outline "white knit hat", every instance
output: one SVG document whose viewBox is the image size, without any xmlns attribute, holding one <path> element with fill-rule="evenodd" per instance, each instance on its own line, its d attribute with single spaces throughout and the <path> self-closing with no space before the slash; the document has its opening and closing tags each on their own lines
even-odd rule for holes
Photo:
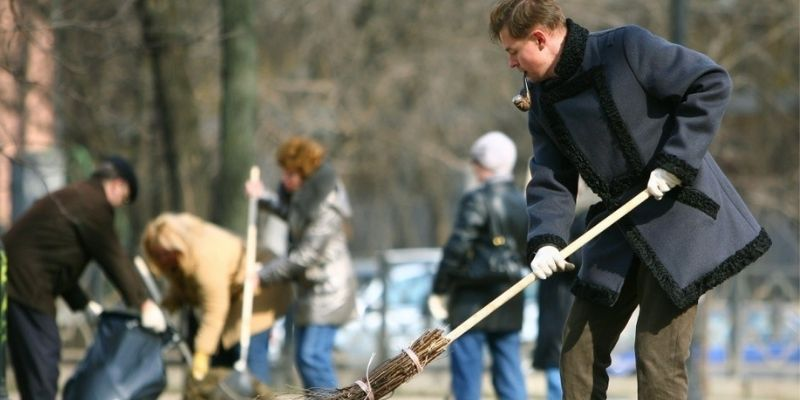
<svg viewBox="0 0 800 400">
<path fill-rule="evenodd" d="M 512 140 L 502 132 L 496 131 L 491 131 L 478 138 L 471 147 L 470 154 L 472 161 L 477 163 L 483 167 L 493 171 L 497 174 L 511 175 L 516 161 L 517 153 L 516 147 Z"/>
</svg>

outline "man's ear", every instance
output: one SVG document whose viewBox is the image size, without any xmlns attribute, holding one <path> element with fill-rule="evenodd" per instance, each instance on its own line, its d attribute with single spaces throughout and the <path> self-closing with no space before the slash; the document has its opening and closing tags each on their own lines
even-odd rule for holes
<svg viewBox="0 0 800 400">
<path fill-rule="evenodd" d="M 547 40 L 547 36 L 541 29 L 533 28 L 529 35 L 529 40 L 533 42 L 539 49 L 543 48 Z"/>
</svg>

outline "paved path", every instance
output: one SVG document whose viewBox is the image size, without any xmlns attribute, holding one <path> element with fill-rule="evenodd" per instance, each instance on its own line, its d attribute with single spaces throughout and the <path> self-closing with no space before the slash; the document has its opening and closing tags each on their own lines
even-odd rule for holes
<svg viewBox="0 0 800 400">
<path fill-rule="evenodd" d="M 713 376 L 709 379 L 707 400 L 800 400 L 800 370 L 792 377 L 780 378 L 757 378 L 747 381 L 742 381 L 720 376 Z M 435 361 L 422 372 L 400 387 L 390 399 L 396 400 L 447 400 L 449 377 L 446 369 Z M 636 379 L 632 375 L 622 377 L 612 377 L 608 392 L 609 400 L 636 400 Z M 158 400 L 182 400 L 181 390 L 183 386 L 185 375 L 184 367 L 179 364 L 171 364 L 168 369 L 168 388 Z M 529 399 L 534 400 L 544 399 L 545 390 L 543 374 L 529 369 L 526 373 Z M 364 373 L 355 369 L 344 369 L 339 371 L 341 385 L 348 385 L 361 377 Z M 494 399 L 488 374 L 484 378 L 484 399 Z M 9 367 L 8 376 L 10 399 L 18 400 L 19 396 L 14 391 L 14 379 Z M 64 364 L 61 369 L 62 383 L 71 375 L 73 364 Z M 277 393 L 298 393 L 289 386 L 275 385 Z M 297 395 L 285 395 L 280 398 L 297 399 Z M 280 381 L 280 374 L 275 377 Z"/>
</svg>

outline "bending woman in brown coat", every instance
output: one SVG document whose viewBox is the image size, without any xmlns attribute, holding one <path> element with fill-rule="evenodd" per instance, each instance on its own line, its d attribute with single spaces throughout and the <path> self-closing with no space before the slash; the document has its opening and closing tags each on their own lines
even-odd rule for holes
<svg viewBox="0 0 800 400">
<path fill-rule="evenodd" d="M 167 277 L 169 286 L 162 305 L 168 310 L 176 310 L 180 305 L 188 304 L 198 308 L 201 314 L 200 325 L 194 340 L 192 375 L 197 380 L 203 379 L 209 370 L 210 357 L 215 354 L 235 352 L 238 356 L 242 303 L 242 291 L 245 274 L 244 245 L 242 239 L 231 232 L 188 213 L 163 213 L 148 224 L 142 238 L 142 248 L 149 265 L 155 268 L 157 273 Z M 291 298 L 289 285 L 276 283 L 261 288 L 255 293 L 251 326 L 252 337 L 247 359 L 248 370 L 265 383 L 269 383 L 268 344 L 270 329 L 277 318 L 284 314 Z"/>
</svg>

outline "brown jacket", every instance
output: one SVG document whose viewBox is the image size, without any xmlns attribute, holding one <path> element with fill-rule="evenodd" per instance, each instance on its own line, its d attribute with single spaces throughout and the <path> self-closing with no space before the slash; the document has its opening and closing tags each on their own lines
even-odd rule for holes
<svg viewBox="0 0 800 400">
<path fill-rule="evenodd" d="M 96 261 L 129 306 L 138 308 L 147 297 L 145 286 L 122 248 L 114 228 L 114 209 L 106 198 L 100 180 L 90 179 L 71 184 L 36 201 L 12 226 L 2 237 L 8 260 L 8 295 L 10 299 L 49 315 L 55 316 L 55 298 L 61 295 L 73 310 L 84 309 L 89 299 L 77 283 L 90 260 Z"/>
<path fill-rule="evenodd" d="M 143 253 L 149 265 L 156 267 L 155 273 L 164 275 L 170 284 L 163 303 L 165 308 L 173 310 L 184 303 L 198 307 L 202 313 L 200 326 L 195 339 L 195 350 L 207 354 L 214 354 L 220 342 L 226 349 L 239 341 L 242 308 L 242 293 L 245 266 L 243 242 L 241 238 L 226 230 L 188 213 L 163 213 L 148 224 L 143 235 L 142 243 L 155 239 L 165 248 L 179 251 L 177 271 L 158 266 L 143 244 Z M 260 332 L 271 327 L 277 319 L 285 313 L 291 298 L 290 286 L 284 284 L 275 284 L 256 291 L 253 303 L 252 333 Z"/>
</svg>

